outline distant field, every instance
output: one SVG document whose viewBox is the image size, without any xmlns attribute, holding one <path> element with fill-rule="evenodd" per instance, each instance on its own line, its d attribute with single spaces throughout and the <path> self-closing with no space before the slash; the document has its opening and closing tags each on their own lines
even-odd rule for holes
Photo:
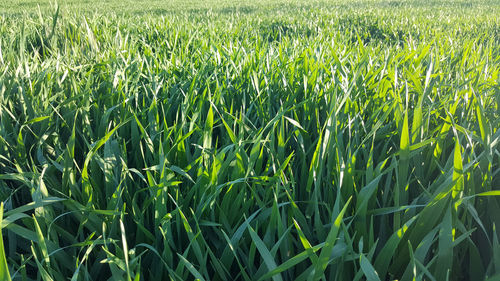
<svg viewBox="0 0 500 281">
<path fill-rule="evenodd" d="M 0 6 L 0 252 L 0 280 L 404 280 L 500 280 L 500 1 L 470 1 L 302 1 L 131 1 L 36 1 L 4 0 Z"/>
</svg>

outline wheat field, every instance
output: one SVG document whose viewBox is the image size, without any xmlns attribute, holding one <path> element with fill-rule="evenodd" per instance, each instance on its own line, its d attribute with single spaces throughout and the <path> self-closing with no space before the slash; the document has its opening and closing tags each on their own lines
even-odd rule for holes
<svg viewBox="0 0 500 281">
<path fill-rule="evenodd" d="M 329 280 L 500 280 L 500 16 L 499 0 L 400 0 L 332 0 L 182 1 L 82 0 L 54 1 L 4 0 L 0 7 L 0 243 L 0 280 Z"/>
</svg>

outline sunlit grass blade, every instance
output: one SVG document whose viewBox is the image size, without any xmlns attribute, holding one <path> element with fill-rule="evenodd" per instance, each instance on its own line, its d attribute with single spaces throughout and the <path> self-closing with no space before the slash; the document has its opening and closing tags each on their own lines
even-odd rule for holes
<svg viewBox="0 0 500 281">
<path fill-rule="evenodd" d="M 3 215 L 3 213 L 4 205 L 2 201 L 0 204 L 0 277 L 1 279 L 6 281 L 10 281 L 11 279 L 7 262 L 7 259 L 5 253 L 3 241 L 2 231 L 3 219 L 2 221 Z"/>
</svg>

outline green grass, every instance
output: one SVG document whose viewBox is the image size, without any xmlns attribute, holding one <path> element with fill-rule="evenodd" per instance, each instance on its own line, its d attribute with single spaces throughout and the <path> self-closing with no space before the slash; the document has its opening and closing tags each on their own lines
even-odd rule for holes
<svg viewBox="0 0 500 281">
<path fill-rule="evenodd" d="M 0 277 L 4 280 L 360 280 L 498 280 L 500 276 L 500 84 L 500 2 L 493 0 L 455 1 L 271 1 L 237 2 L 212 0 L 207 2 L 153 1 L 61 1 L 60 7 L 48 1 L 7 0 L 0 8 L 0 202 Z"/>
</svg>

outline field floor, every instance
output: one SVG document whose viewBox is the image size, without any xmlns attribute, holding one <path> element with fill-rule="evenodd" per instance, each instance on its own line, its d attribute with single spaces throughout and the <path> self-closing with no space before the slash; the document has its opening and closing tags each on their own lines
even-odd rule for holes
<svg viewBox="0 0 500 281">
<path fill-rule="evenodd" d="M 244 280 L 365 280 L 369 281 L 402 280 L 500 280 L 500 0 L 303 0 L 209 1 L 58 0 L 0 0 L 0 280 Z"/>
</svg>

